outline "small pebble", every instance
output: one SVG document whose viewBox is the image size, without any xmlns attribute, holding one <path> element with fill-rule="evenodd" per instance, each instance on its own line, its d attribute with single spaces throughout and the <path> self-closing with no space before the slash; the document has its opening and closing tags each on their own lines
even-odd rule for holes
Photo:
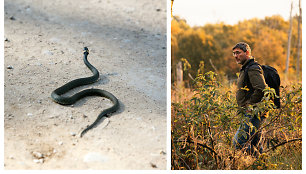
<svg viewBox="0 0 306 174">
<path fill-rule="evenodd" d="M 7 69 L 13 69 L 13 66 L 9 65 L 8 67 L 7 65 Z"/>
<path fill-rule="evenodd" d="M 43 158 L 43 154 L 39 152 L 34 152 L 32 153 L 35 158 L 39 159 Z"/>
<path fill-rule="evenodd" d="M 43 163 L 45 161 L 42 159 L 34 159 L 33 162 L 38 163 Z"/>
<path fill-rule="evenodd" d="M 157 168 L 157 165 L 152 163 L 150 163 L 151 167 L 153 168 Z"/>
<path fill-rule="evenodd" d="M 8 19 L 12 20 L 16 20 L 14 16 L 12 16 Z"/>
<path fill-rule="evenodd" d="M 70 136 L 76 136 L 76 133 L 74 132 L 69 133 L 72 135 Z"/>
<path fill-rule="evenodd" d="M 26 115 L 30 117 L 34 115 L 32 113 L 28 113 L 28 114 Z"/>
<path fill-rule="evenodd" d="M 57 144 L 62 145 L 63 145 L 63 142 L 61 141 Z"/>
</svg>

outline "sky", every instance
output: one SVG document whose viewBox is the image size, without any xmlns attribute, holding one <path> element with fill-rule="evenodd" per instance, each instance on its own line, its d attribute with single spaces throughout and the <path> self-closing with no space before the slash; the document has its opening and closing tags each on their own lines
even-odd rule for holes
<svg viewBox="0 0 306 174">
<path fill-rule="evenodd" d="M 236 24 L 240 21 L 247 19 L 257 18 L 262 19 L 267 16 L 277 15 L 281 15 L 285 20 L 289 20 L 291 2 L 293 1 L 293 15 L 298 14 L 298 0 L 174 0 L 173 9 L 173 15 L 178 16 L 186 20 L 190 26 L 202 26 L 208 23 L 213 24 L 223 22 L 232 25 Z M 300 2 L 303 4 L 303 1 Z"/>
</svg>

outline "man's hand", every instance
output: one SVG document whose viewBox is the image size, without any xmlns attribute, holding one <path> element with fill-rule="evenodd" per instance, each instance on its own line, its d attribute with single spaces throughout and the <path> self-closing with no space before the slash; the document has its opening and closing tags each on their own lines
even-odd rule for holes
<svg viewBox="0 0 306 174">
<path fill-rule="evenodd" d="M 253 113 L 252 112 L 252 108 L 254 107 L 250 107 L 251 105 L 249 101 L 247 101 L 245 105 L 245 112 L 249 114 Z"/>
</svg>

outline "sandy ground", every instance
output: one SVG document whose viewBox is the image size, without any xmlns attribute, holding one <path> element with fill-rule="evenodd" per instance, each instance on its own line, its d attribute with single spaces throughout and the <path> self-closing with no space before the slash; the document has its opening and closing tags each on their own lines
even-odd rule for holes
<svg viewBox="0 0 306 174">
<path fill-rule="evenodd" d="M 156 169 L 166 169 L 166 134 L 166 33 L 166 0 L 85 0 L 54 0 L 50 1 L 32 0 L 4 0 L 4 47 L 5 52 L 4 69 L 4 165 L 5 169 Z M 71 106 L 62 106 L 53 102 L 50 95 L 53 90 L 71 80 L 82 77 L 90 76 L 91 72 L 87 69 L 82 60 L 83 55 L 82 50 L 85 45 L 91 50 L 88 59 L 100 72 L 102 78 L 97 83 L 76 89 L 74 92 L 91 87 L 107 90 L 115 95 L 120 101 L 120 110 L 104 120 L 95 128 L 89 131 L 83 138 L 79 137 L 80 132 L 88 125 L 93 122 L 101 111 L 111 105 L 110 101 L 97 97 L 86 98 Z"/>
</svg>

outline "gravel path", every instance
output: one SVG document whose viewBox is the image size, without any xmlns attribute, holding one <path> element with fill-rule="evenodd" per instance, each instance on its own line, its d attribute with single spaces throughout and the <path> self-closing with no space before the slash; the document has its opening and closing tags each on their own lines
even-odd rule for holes
<svg viewBox="0 0 306 174">
<path fill-rule="evenodd" d="M 59 0 L 46 1 L 36 0 L 4 0 L 4 49 L 5 53 L 4 70 L 4 160 L 5 169 L 166 169 L 166 134 L 166 24 L 166 0 L 113 0 L 67 0 L 63 1 Z M 62 106 L 52 102 L 50 95 L 53 90 L 71 80 L 82 77 L 90 76 L 91 72 L 87 69 L 82 60 L 83 55 L 82 50 L 86 45 L 90 51 L 88 59 L 99 71 L 101 75 L 101 80 L 95 84 L 78 88 L 73 92 L 92 87 L 107 90 L 115 95 L 120 101 L 120 111 L 105 119 L 95 128 L 86 133 L 83 138 L 79 138 L 80 132 L 88 125 L 93 122 L 101 111 L 111 105 L 110 101 L 97 97 L 92 97 L 84 99 L 72 106 Z"/>
</svg>

